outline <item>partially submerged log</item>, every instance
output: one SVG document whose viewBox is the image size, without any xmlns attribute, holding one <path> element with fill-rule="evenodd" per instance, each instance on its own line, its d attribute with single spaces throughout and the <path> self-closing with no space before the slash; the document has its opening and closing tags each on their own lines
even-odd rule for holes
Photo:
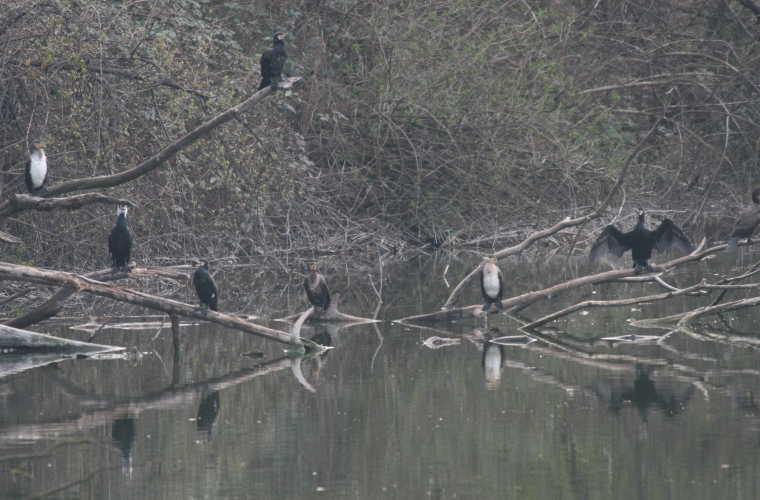
<svg viewBox="0 0 760 500">
<path fill-rule="evenodd" d="M 145 293 L 125 288 L 115 287 L 102 282 L 71 273 L 17 265 L 6 263 L 0 263 L 0 279 L 5 279 L 57 286 L 70 286 L 79 292 L 84 292 L 164 312 L 171 315 L 180 315 L 210 321 L 231 328 L 281 343 L 288 344 L 302 342 L 307 342 L 303 339 L 296 339 L 289 333 L 253 323 L 231 315 L 214 311 L 201 309 L 197 307 L 174 300 L 158 297 Z"/>
<path fill-rule="evenodd" d="M 55 316 L 63 307 L 65 301 L 77 292 L 77 287 L 73 284 L 66 284 L 42 304 L 20 316 L 7 321 L 6 325 L 19 328 L 23 328 Z M 188 274 L 171 267 L 148 268 L 140 267 L 133 267 L 129 273 L 121 271 L 115 272 L 110 268 L 99 270 L 83 275 L 83 277 L 100 281 L 112 281 L 129 277 L 133 278 L 142 277 L 159 277 L 177 281 L 188 279 Z"/>
<path fill-rule="evenodd" d="M 636 276 L 633 268 L 613 270 L 581 277 L 551 286 L 541 290 L 529 292 L 502 300 L 501 304 L 504 309 L 515 311 L 522 309 L 542 299 L 548 299 L 562 292 L 585 285 L 615 281 L 625 278 Z M 395 321 L 400 323 L 416 321 L 449 321 L 458 319 L 478 317 L 482 314 L 482 305 L 477 304 L 406 317 Z M 653 266 L 656 272 L 662 272 L 670 270 L 681 264 L 698 261 L 709 255 L 725 249 L 727 244 L 717 245 L 704 250 L 705 240 L 703 239 L 695 250 L 691 254 L 674 259 L 657 266 Z"/>
</svg>

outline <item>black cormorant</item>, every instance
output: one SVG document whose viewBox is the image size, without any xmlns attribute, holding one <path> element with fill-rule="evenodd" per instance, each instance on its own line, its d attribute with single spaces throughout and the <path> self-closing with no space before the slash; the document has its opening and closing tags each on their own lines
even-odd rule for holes
<svg viewBox="0 0 760 500">
<path fill-rule="evenodd" d="M 480 276 L 481 291 L 485 302 L 483 306 L 483 310 L 486 314 L 490 309 L 491 304 L 495 304 L 498 311 L 502 310 L 502 302 L 504 288 L 503 281 L 503 276 L 495 258 L 487 258 L 482 266 Z"/>
<path fill-rule="evenodd" d="M 201 303 L 201 307 L 208 308 L 214 311 L 217 311 L 217 304 L 218 298 L 217 287 L 213 278 L 208 271 L 208 261 L 201 261 L 201 265 L 197 267 L 193 275 L 193 282 L 196 292 Z"/>
<path fill-rule="evenodd" d="M 747 244 L 751 243 L 751 237 L 754 232 L 760 223 L 760 186 L 752 191 L 752 200 L 754 205 L 745 209 L 741 212 L 728 242 L 727 249 L 736 249 L 738 238 L 747 238 Z"/>
<path fill-rule="evenodd" d="M 612 225 L 608 225 L 594 243 L 590 252 L 590 259 L 594 261 L 609 255 L 620 257 L 627 251 L 631 250 L 636 275 L 642 272 L 651 272 L 652 268 L 648 263 L 653 249 L 663 252 L 671 248 L 676 248 L 686 253 L 692 253 L 693 245 L 685 234 L 669 219 L 665 218 L 654 231 L 645 228 L 645 212 L 640 209 L 637 223 L 631 231 L 623 233 Z"/>
<path fill-rule="evenodd" d="M 318 272 L 316 263 L 311 263 L 309 266 L 309 274 L 304 280 L 304 287 L 310 303 L 317 308 L 322 308 L 325 312 L 330 307 L 330 294 L 324 276 Z"/>
<path fill-rule="evenodd" d="M 276 32 L 273 37 L 273 47 L 265 51 L 260 58 L 261 76 L 261 82 L 258 91 L 268 86 L 272 85 L 274 91 L 281 79 L 282 72 L 287 58 L 284 41 L 285 33 L 281 32 Z"/>
<path fill-rule="evenodd" d="M 114 270 L 120 270 L 129 271 L 129 263 L 132 245 L 132 237 L 127 224 L 127 218 L 128 206 L 120 206 L 117 210 L 117 218 L 116 223 L 109 236 L 109 250 L 112 260 L 112 266 Z"/>
<path fill-rule="evenodd" d="M 25 172 L 25 181 L 28 192 L 34 194 L 44 191 L 47 178 L 47 165 L 46 156 L 44 150 L 44 145 L 40 143 L 35 143 L 32 148 L 29 159 L 27 160 Z"/>
</svg>

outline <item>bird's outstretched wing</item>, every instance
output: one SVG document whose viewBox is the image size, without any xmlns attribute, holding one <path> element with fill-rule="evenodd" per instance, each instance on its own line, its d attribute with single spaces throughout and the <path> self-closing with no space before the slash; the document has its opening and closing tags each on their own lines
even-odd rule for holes
<svg viewBox="0 0 760 500">
<path fill-rule="evenodd" d="M 655 231 L 655 247 L 658 252 L 665 252 L 671 248 L 675 248 L 687 254 L 693 252 L 694 246 L 686 235 L 671 220 L 666 218 L 660 224 Z"/>
<path fill-rule="evenodd" d="M 603 231 L 594 243 L 591 248 L 589 256 L 591 261 L 596 261 L 612 255 L 618 258 L 622 256 L 624 252 L 630 248 L 624 241 L 624 235 L 617 228 L 612 225 L 608 225 Z"/>
</svg>

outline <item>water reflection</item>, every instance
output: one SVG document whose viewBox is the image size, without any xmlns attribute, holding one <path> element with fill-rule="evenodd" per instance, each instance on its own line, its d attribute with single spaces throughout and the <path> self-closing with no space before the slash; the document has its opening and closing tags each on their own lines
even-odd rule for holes
<svg viewBox="0 0 760 500">
<path fill-rule="evenodd" d="M 220 408 L 220 396 L 219 391 L 213 390 L 201 398 L 198 408 L 196 419 L 196 426 L 198 431 L 205 432 L 207 436 L 211 440 L 213 428 L 218 416 Z"/>
<path fill-rule="evenodd" d="M 207 324 L 183 327 L 177 332 L 102 328 L 99 341 L 128 346 L 144 354 L 130 359 L 61 361 L 55 369 L 33 369 L 1 379 L 0 401 L 0 496 L 27 497 L 54 491 L 53 498 L 421 498 L 573 498 L 630 500 L 644 498 L 740 498 L 760 489 L 760 422 L 755 394 L 760 378 L 757 362 L 758 346 L 748 334 L 741 343 L 736 332 L 755 332 L 760 315 L 753 309 L 725 318 L 734 331 L 716 331 L 720 324 L 709 324 L 695 331 L 635 329 L 626 320 L 680 312 L 710 298 L 680 297 L 670 302 L 578 314 L 544 328 L 533 337 L 520 336 L 521 320 L 507 314 L 491 315 L 486 330 L 480 320 L 450 322 L 426 327 L 386 323 L 358 327 L 306 322 L 298 334 L 335 349 L 316 355 L 288 356 L 281 346 Z M 427 260 L 389 269 L 379 316 L 391 319 L 435 309 L 445 298 L 445 290 L 430 281 L 456 260 Z M 283 316 L 304 308 L 300 279 L 288 290 L 250 278 L 238 291 L 228 283 L 230 295 L 261 307 L 262 316 L 277 317 L 266 309 L 291 304 Z M 517 292 L 560 280 L 561 271 L 550 267 L 539 272 L 523 261 L 504 265 Z M 348 311 L 371 311 L 377 299 L 374 289 L 354 275 L 351 282 L 335 270 L 330 272 L 348 293 L 343 303 Z M 588 290 L 559 296 L 522 312 L 526 321 L 588 297 Z M 597 297 L 613 298 L 645 294 L 650 285 L 618 283 L 597 287 Z M 678 277 L 685 283 L 700 279 L 705 269 Z M 465 303 L 480 301 L 480 290 L 474 287 Z M 247 291 L 259 288 L 267 292 L 260 297 Z"/>
<path fill-rule="evenodd" d="M 623 379 L 611 379 L 601 378 L 593 383 L 593 389 L 595 394 L 607 403 L 609 409 L 614 413 L 618 413 L 626 407 L 631 405 L 636 408 L 642 420 L 647 422 L 649 409 L 655 409 L 670 417 L 677 415 L 685 410 L 695 391 L 694 384 L 689 384 L 679 391 L 672 384 L 657 387 L 651 375 L 655 372 L 652 366 L 637 364 L 635 368 L 635 377 L 632 383 Z"/>
<path fill-rule="evenodd" d="M 111 435 L 113 442 L 120 452 L 121 458 L 121 471 L 124 476 L 130 480 L 133 476 L 133 457 L 135 441 L 136 427 L 136 419 L 130 416 L 120 416 L 113 419 L 111 426 Z"/>
</svg>

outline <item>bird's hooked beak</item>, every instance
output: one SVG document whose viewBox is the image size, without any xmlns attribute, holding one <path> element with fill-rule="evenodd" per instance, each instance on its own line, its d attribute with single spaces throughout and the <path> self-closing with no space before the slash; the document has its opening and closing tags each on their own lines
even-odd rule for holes
<svg viewBox="0 0 760 500">
<path fill-rule="evenodd" d="M 287 34 L 286 32 L 276 32 L 274 36 L 276 40 L 284 40 Z"/>
</svg>

